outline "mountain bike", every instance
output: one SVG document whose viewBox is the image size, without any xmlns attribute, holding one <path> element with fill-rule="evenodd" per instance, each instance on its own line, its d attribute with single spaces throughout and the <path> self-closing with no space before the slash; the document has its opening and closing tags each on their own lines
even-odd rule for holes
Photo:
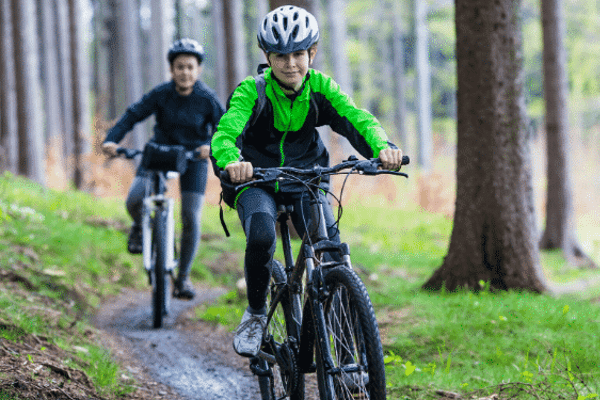
<svg viewBox="0 0 600 400">
<path fill-rule="evenodd" d="M 150 184 L 146 186 L 142 209 L 142 251 L 143 265 L 148 275 L 149 283 L 152 287 L 153 328 L 159 328 L 163 327 L 163 321 L 169 310 L 170 302 L 169 292 L 174 270 L 177 266 L 174 221 L 174 200 L 166 196 L 167 188 L 166 184 L 168 180 L 176 177 L 184 170 L 188 160 L 195 159 L 199 154 L 195 151 L 186 151 L 180 146 L 155 146 L 153 151 L 147 144 L 144 151 L 119 147 L 116 153 L 128 159 L 143 155 L 142 163 L 150 175 Z M 163 152 L 157 148 L 163 148 Z"/>
<path fill-rule="evenodd" d="M 350 174 L 372 175 L 389 174 L 409 177 L 404 173 L 379 169 L 382 163 L 378 159 L 360 160 L 353 156 L 347 160 L 328 168 L 317 166 L 308 170 L 291 167 L 267 168 L 254 168 L 254 180 L 237 186 L 237 190 L 250 186 L 269 186 L 286 181 L 301 182 L 310 194 L 309 234 L 304 236 L 295 264 L 293 259 L 290 234 L 287 222 L 293 210 L 292 206 L 283 204 L 278 205 L 278 221 L 284 256 L 284 265 L 279 262 L 272 262 L 268 301 L 267 323 L 261 349 L 256 357 L 250 359 L 250 368 L 257 378 L 263 400 L 304 400 L 306 389 L 305 374 L 315 373 L 320 400 L 340 400 L 361 399 L 382 400 L 386 399 L 386 389 L 383 353 L 378 326 L 371 301 L 364 284 L 352 268 L 349 247 L 346 243 L 336 243 L 329 240 L 323 212 L 322 196 L 318 196 L 319 184 L 324 177 L 339 174 L 346 174 L 341 193 Z M 340 193 L 338 215 L 338 223 L 341 216 L 341 197 Z M 409 158 L 405 156 L 402 161 L 403 166 L 409 163 Z"/>
</svg>

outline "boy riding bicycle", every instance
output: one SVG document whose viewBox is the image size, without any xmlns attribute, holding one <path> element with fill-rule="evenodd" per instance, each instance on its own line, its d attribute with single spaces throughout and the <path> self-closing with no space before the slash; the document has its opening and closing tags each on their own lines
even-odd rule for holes
<svg viewBox="0 0 600 400">
<path fill-rule="evenodd" d="M 329 155 L 315 127 L 330 125 L 335 132 L 346 137 L 357 151 L 366 158 L 380 157 L 384 169 L 397 170 L 401 165 L 402 151 L 389 141 L 382 127 L 374 116 L 365 110 L 358 109 L 351 100 L 329 76 L 309 68 L 316 54 L 319 31 L 315 17 L 304 9 L 294 6 L 283 6 L 272 11 L 265 16 L 259 28 L 258 43 L 267 60 L 267 67 L 260 76 L 245 78 L 231 95 L 228 104 L 228 110 L 222 118 L 211 142 L 212 160 L 216 170 L 223 169 L 228 173 L 232 183 L 239 184 L 252 180 L 254 167 L 270 167 L 287 166 L 307 168 L 317 165 L 328 166 Z M 256 356 L 261 346 L 262 334 L 266 321 L 266 305 L 267 291 L 276 243 L 277 204 L 283 202 L 294 206 L 292 221 L 298 233 L 302 236 L 309 230 L 304 221 L 308 215 L 308 197 L 303 186 L 291 184 L 280 185 L 273 191 L 256 187 L 246 187 L 237 194 L 232 185 L 222 180 L 223 199 L 230 207 L 236 208 L 247 239 L 244 264 L 247 287 L 248 306 L 237 329 L 233 345 L 238 354 L 248 357 Z M 341 242 L 329 202 L 324 198 L 326 223 L 330 241 Z M 328 189 L 328 181 L 322 181 L 319 195 L 324 196 Z"/>
<path fill-rule="evenodd" d="M 135 125 L 154 114 L 156 119 L 152 143 L 171 146 L 182 145 L 187 151 L 196 150 L 200 155 L 200 160 L 188 160 L 187 169 L 180 176 L 182 231 L 178 275 L 175 281 L 173 296 L 183 299 L 191 299 L 196 295 L 189 279 L 189 273 L 200 243 L 201 221 L 201 213 L 206 185 L 211 136 L 224 112 L 224 108 L 217 98 L 215 92 L 198 79 L 201 71 L 204 51 L 201 45 L 193 39 L 184 38 L 173 42 L 169 49 L 167 56 L 170 66 L 172 80 L 159 85 L 153 89 L 140 100 L 129 107 L 123 116 L 108 132 L 103 145 L 103 152 L 115 157 L 118 144 Z M 140 167 L 130 188 L 126 202 L 127 209 L 133 220 L 128 242 L 128 251 L 134 254 L 142 253 L 141 211 L 145 190 L 149 185 L 150 176 L 144 168 Z"/>
</svg>

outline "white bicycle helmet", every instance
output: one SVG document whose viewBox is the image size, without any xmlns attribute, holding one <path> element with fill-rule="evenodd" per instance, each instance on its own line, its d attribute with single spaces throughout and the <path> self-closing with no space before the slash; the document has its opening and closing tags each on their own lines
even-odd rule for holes
<svg viewBox="0 0 600 400">
<path fill-rule="evenodd" d="M 310 13 L 304 9 L 296 6 L 286 5 L 278 8 L 268 13 L 263 20 L 259 28 L 257 37 L 259 45 L 266 53 L 273 52 L 283 54 L 291 53 L 296 51 L 307 50 L 319 40 L 319 28 L 315 17 Z"/>
</svg>

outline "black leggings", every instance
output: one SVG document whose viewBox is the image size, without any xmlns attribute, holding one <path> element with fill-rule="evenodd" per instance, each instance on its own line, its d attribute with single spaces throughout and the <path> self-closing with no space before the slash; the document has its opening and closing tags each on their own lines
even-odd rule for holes
<svg viewBox="0 0 600 400">
<path fill-rule="evenodd" d="M 261 188 L 252 187 L 242 192 L 237 201 L 237 208 L 241 223 L 247 238 L 244 267 L 249 307 L 255 312 L 264 311 L 266 304 L 267 290 L 270 277 L 270 267 L 276 247 L 276 230 L 277 204 L 293 204 L 294 210 L 290 219 L 301 238 L 307 230 L 306 220 L 308 221 L 310 213 L 310 195 L 306 193 L 273 194 Z M 329 240 L 340 243 L 339 234 L 331 207 L 324 194 L 319 191 L 323 205 Z"/>
</svg>

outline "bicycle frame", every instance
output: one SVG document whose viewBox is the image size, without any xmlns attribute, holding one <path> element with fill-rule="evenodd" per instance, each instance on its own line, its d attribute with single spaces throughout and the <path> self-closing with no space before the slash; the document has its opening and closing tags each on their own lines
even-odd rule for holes
<svg viewBox="0 0 600 400">
<path fill-rule="evenodd" d="M 143 246 L 143 266 L 149 274 L 152 268 L 152 253 L 151 249 L 152 243 L 152 227 L 153 215 L 166 209 L 167 214 L 167 242 L 169 245 L 167 249 L 167 271 L 172 272 L 176 264 L 174 250 L 175 231 L 174 226 L 174 200 L 165 195 L 166 187 L 165 181 L 171 177 L 169 173 L 165 174 L 159 171 L 152 171 L 152 177 L 153 191 L 145 196 L 143 201 L 142 218 Z"/>
<path fill-rule="evenodd" d="M 280 285 L 267 315 L 269 324 L 279 301 L 286 291 L 300 295 L 302 291 L 302 279 L 305 274 L 305 286 L 308 297 L 304 306 L 301 321 L 296 321 L 298 333 L 302 327 L 300 336 L 293 339 L 300 344 L 298 365 L 301 373 L 314 372 L 313 359 L 313 350 L 316 337 L 324 336 L 326 329 L 324 312 L 319 302 L 323 290 L 322 286 L 323 282 L 322 275 L 323 269 L 343 264 L 348 268 L 352 269 L 349 252 L 349 246 L 345 243 L 336 243 L 329 241 L 326 228 L 323 206 L 317 195 L 311 206 L 311 221 L 319 220 L 317 224 L 311 224 L 312 229 L 309 234 L 311 239 L 305 238 L 294 266 L 289 229 L 287 224 L 289 213 L 293 210 L 288 206 L 280 206 L 278 220 L 286 267 L 286 274 L 289 279 Z M 327 252 L 334 251 L 341 255 L 341 261 L 332 261 L 315 264 L 317 253 Z M 319 344 L 322 348 L 321 354 L 325 355 L 325 364 L 328 371 L 332 371 L 334 363 L 329 352 L 326 348 L 327 344 L 319 340 Z M 261 351 L 258 355 L 270 362 L 274 361 L 272 356 Z M 312 325 L 316 320 L 316 326 Z"/>
</svg>

